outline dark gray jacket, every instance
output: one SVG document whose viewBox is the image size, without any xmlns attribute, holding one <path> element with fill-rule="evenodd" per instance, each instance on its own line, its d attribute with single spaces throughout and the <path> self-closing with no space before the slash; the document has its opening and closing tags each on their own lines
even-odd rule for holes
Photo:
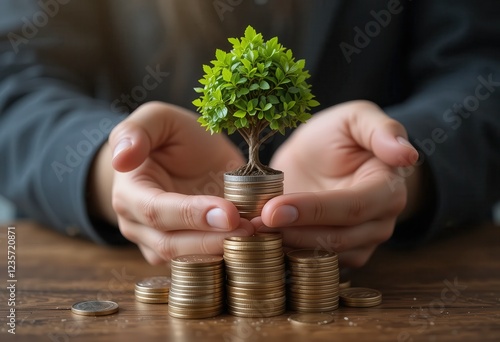
<svg viewBox="0 0 500 342">
<path fill-rule="evenodd" d="M 114 125 L 141 103 L 152 100 L 161 100 L 194 109 L 190 102 L 197 96 L 193 90 L 202 74 L 201 64 L 210 62 L 216 48 L 227 48 L 226 37 L 242 35 L 244 27 L 251 24 L 268 38 L 275 35 L 299 57 L 307 59 L 307 67 L 313 76 L 313 90 L 324 107 L 349 100 L 364 99 L 374 101 L 405 126 L 414 145 L 419 148 L 432 177 L 434 189 L 425 215 L 398 228 L 395 237 L 415 241 L 446 227 L 487 219 L 491 213 L 492 204 L 500 199 L 500 6 L 498 0 L 340 1 L 244 1 L 224 0 L 210 1 L 211 26 L 187 19 L 178 21 L 190 27 L 188 38 L 174 40 L 176 27 L 167 30 L 155 1 L 85 0 L 1 0 L 0 9 L 0 193 L 14 202 L 21 213 L 69 234 L 79 233 L 97 241 L 115 243 L 122 241 L 119 231 L 90 220 L 85 206 L 87 174 L 94 155 Z M 284 138 L 277 138 L 263 150 L 265 162 Z M 211 40 L 206 32 L 222 32 Z M 288 10 L 279 11 L 276 7 L 285 4 Z"/>
</svg>

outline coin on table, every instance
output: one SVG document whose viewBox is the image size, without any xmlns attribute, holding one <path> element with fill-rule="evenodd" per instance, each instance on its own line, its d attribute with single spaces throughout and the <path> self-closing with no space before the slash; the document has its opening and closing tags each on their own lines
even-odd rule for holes
<svg viewBox="0 0 500 342">
<path fill-rule="evenodd" d="M 322 325 L 330 323 L 334 321 L 334 320 L 333 316 L 329 314 L 317 313 L 301 313 L 297 314 L 292 314 L 287 320 L 293 323 L 303 324 Z"/>
<path fill-rule="evenodd" d="M 164 292 L 168 292 L 171 285 L 171 278 L 167 276 L 157 276 L 153 277 L 149 277 L 137 282 L 134 288 L 139 291 L 151 293 L 157 292 L 161 293 Z"/>
<path fill-rule="evenodd" d="M 350 288 L 351 286 L 351 280 L 347 280 L 347 281 L 340 282 L 339 285 L 339 289 L 343 289 Z"/>
<path fill-rule="evenodd" d="M 345 306 L 354 307 L 370 307 L 379 305 L 382 301 L 382 294 L 377 290 L 372 289 L 368 288 L 356 287 L 353 287 L 340 290 L 339 296 L 341 301 Z"/>
<path fill-rule="evenodd" d="M 119 308 L 118 304 L 112 301 L 82 301 L 72 305 L 71 310 L 74 314 L 82 315 L 87 316 L 99 316 L 110 315 L 117 312 Z"/>
</svg>

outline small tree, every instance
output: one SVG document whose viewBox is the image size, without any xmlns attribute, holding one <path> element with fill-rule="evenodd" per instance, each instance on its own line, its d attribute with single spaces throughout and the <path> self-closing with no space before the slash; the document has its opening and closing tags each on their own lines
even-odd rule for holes
<svg viewBox="0 0 500 342">
<path fill-rule="evenodd" d="M 264 42 L 262 34 L 256 32 L 254 28 L 248 25 L 243 38 L 228 38 L 233 48 L 229 53 L 216 49 L 216 60 L 210 61 L 213 66 L 203 65 L 205 76 L 198 81 L 205 87 L 194 90 L 202 95 L 192 102 L 201 114 L 198 121 L 213 134 L 225 129 L 229 135 L 238 131 L 249 145 L 249 159 L 247 164 L 234 173 L 242 175 L 275 173 L 276 171 L 260 163 L 259 153 L 260 145 L 277 132 L 284 134 L 286 128 L 293 128 L 310 118 L 309 108 L 319 105 L 310 90 L 311 86 L 306 81 L 310 76 L 308 71 L 304 70 L 305 60 L 295 61 L 291 50 L 283 48 L 276 37 Z M 269 125 L 270 131 L 263 133 Z"/>
</svg>

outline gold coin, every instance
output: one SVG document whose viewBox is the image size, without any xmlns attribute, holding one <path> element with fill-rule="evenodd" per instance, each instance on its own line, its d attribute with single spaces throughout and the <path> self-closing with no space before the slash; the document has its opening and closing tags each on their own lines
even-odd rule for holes
<svg viewBox="0 0 500 342">
<path fill-rule="evenodd" d="M 340 299 L 344 305 L 354 307 L 369 307 L 379 305 L 382 301 L 382 294 L 378 291 L 373 289 L 358 287 L 352 287 L 350 288 L 342 289 L 339 294 Z"/>
<path fill-rule="evenodd" d="M 290 276 L 290 278 L 304 278 L 308 279 L 310 278 L 331 277 L 340 278 L 340 273 L 339 271 L 334 269 L 332 270 L 313 270 L 315 271 L 307 270 L 303 270 L 291 269 L 290 267 L 288 272 Z"/>
<path fill-rule="evenodd" d="M 204 307 L 198 307 L 197 305 L 193 305 L 190 307 L 180 307 L 169 301 L 168 308 L 169 313 L 174 313 L 172 312 L 183 314 L 198 314 L 210 312 L 219 311 L 223 309 L 223 306 L 219 304 L 217 305 L 210 306 Z"/>
<path fill-rule="evenodd" d="M 288 317 L 288 321 L 295 324 L 318 325 L 323 325 L 328 324 L 334 321 L 334 319 L 332 315 L 321 313 L 301 313 L 297 314 L 294 314 Z"/>
<path fill-rule="evenodd" d="M 212 279 L 203 279 L 183 278 L 181 277 L 177 279 L 173 277 L 172 277 L 174 286 L 175 285 L 191 285 L 201 287 L 208 286 L 217 285 L 224 282 L 224 278 L 223 277 L 219 277 Z"/>
<path fill-rule="evenodd" d="M 191 312 L 186 310 L 182 310 L 178 311 L 179 310 L 172 309 L 169 307 L 168 311 L 170 316 L 175 318 L 190 319 L 198 319 L 209 318 L 214 317 L 222 313 L 222 308 L 215 308 L 211 310 L 196 312 Z"/>
<path fill-rule="evenodd" d="M 72 305 L 71 309 L 72 313 L 80 315 L 89 316 L 101 316 L 113 314 L 118 312 L 119 307 L 117 303 L 112 301 L 94 301 L 86 301 L 78 302 Z"/>
<path fill-rule="evenodd" d="M 339 280 L 338 276 L 337 278 L 324 277 L 326 278 L 317 277 L 315 278 L 289 278 L 287 282 L 291 285 L 303 285 L 307 286 L 320 285 L 334 285 L 338 287 Z"/>
<path fill-rule="evenodd" d="M 325 250 L 307 249 L 301 249 L 297 250 L 294 250 L 287 253 L 287 258 L 291 261 L 303 263 L 313 263 L 334 261 L 338 260 L 337 254 L 333 252 L 323 251 Z"/>
<path fill-rule="evenodd" d="M 192 268 L 209 266 L 212 265 L 216 266 L 222 264 L 223 260 L 222 256 L 216 255 L 194 254 L 189 255 L 183 255 L 175 257 L 171 261 L 171 265 L 175 266 L 188 267 Z"/>
<path fill-rule="evenodd" d="M 195 270 L 189 270 L 191 269 L 185 270 L 185 269 L 181 267 L 182 268 L 175 267 L 177 268 L 172 269 L 172 274 L 177 275 L 175 276 L 194 277 L 198 278 L 202 277 L 219 276 L 223 276 L 224 272 L 223 267 L 218 267 L 214 269 L 210 270 L 199 270 L 201 271 Z"/>
<path fill-rule="evenodd" d="M 154 298 L 157 297 L 163 297 L 168 296 L 169 292 L 170 291 L 160 292 L 148 292 L 142 291 L 135 289 L 134 293 L 137 295 L 141 296 Z"/>
<path fill-rule="evenodd" d="M 253 261 L 258 260 L 264 260 L 274 258 L 282 260 L 284 255 L 281 249 L 279 250 L 263 251 L 260 253 L 248 253 L 234 252 L 224 251 L 224 256 L 225 260 L 234 261 L 245 261 L 249 260 Z"/>
<path fill-rule="evenodd" d="M 338 305 L 340 301 L 336 300 L 332 300 L 324 301 L 318 302 L 320 301 L 309 302 L 305 302 L 295 301 L 289 300 L 288 302 L 289 306 L 297 308 L 303 308 L 312 309 L 316 308 L 316 309 L 320 310 L 326 307 L 327 308 Z"/>
<path fill-rule="evenodd" d="M 171 283 L 171 278 L 167 276 L 157 276 L 153 277 L 149 277 L 137 282 L 135 285 L 135 289 L 146 292 L 163 292 L 167 291 L 170 287 Z"/>
<path fill-rule="evenodd" d="M 280 272 L 281 273 L 271 273 L 269 274 L 265 273 L 257 275 L 248 275 L 244 276 L 236 275 L 228 275 L 226 280 L 230 280 L 234 282 L 238 282 L 242 283 L 251 282 L 249 283 L 259 282 L 266 283 L 271 282 L 278 281 L 282 280 L 284 283 L 285 279 L 285 274 Z"/>
<path fill-rule="evenodd" d="M 163 298 L 157 297 L 159 298 L 153 297 L 148 297 L 140 296 L 136 295 L 135 297 L 137 301 L 144 303 L 151 304 L 163 304 L 168 303 L 168 296 L 167 296 Z"/>
<path fill-rule="evenodd" d="M 231 315 L 239 317 L 248 318 L 266 318 L 271 317 L 278 316 L 284 313 L 287 307 L 283 307 L 273 311 L 251 310 L 243 310 L 236 308 L 228 308 L 228 311 Z"/>
<path fill-rule="evenodd" d="M 282 240 L 282 235 L 280 234 L 273 234 L 267 233 L 269 234 L 261 234 L 249 236 L 239 236 L 229 237 L 225 238 L 225 241 L 232 242 L 264 242 L 271 241 Z"/>
<path fill-rule="evenodd" d="M 228 278 L 227 283 L 228 285 L 237 287 L 254 288 L 268 288 L 266 289 L 277 287 L 284 285 L 285 285 L 285 280 L 279 280 L 264 282 L 258 280 L 252 281 L 236 281 L 229 279 Z"/>
<path fill-rule="evenodd" d="M 260 298 L 262 297 L 246 298 L 242 297 L 234 296 L 229 297 L 230 303 L 234 305 L 235 303 L 242 304 L 259 305 L 262 303 L 275 303 L 284 304 L 286 301 L 286 297 L 282 292 L 281 296 L 273 298 Z"/>
<path fill-rule="evenodd" d="M 341 289 L 345 289 L 350 287 L 351 286 L 351 282 L 352 281 L 348 280 L 344 282 L 339 282 L 339 288 Z"/>
<path fill-rule="evenodd" d="M 331 299 L 335 299 L 334 298 L 338 300 L 338 292 L 336 293 L 322 294 L 308 294 L 292 293 L 288 292 L 288 297 L 290 300 L 301 301 L 319 301 Z"/>
<path fill-rule="evenodd" d="M 285 266 L 286 265 L 282 264 L 281 265 L 269 266 L 264 266 L 259 268 L 241 267 L 226 266 L 226 274 L 238 274 L 242 275 L 247 274 L 255 274 L 268 273 L 281 272 L 285 272 Z"/>
</svg>

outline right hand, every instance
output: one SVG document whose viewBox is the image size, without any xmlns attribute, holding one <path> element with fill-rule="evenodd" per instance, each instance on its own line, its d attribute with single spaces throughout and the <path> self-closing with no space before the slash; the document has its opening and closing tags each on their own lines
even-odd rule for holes
<svg viewBox="0 0 500 342">
<path fill-rule="evenodd" d="M 104 147 L 101 153 L 105 153 L 108 148 L 113 152 L 112 165 L 114 169 L 111 200 L 114 213 L 105 214 L 110 221 L 116 220 L 124 237 L 137 244 L 147 261 L 153 264 L 159 264 L 181 254 L 222 254 L 224 237 L 253 235 L 254 229 L 249 220 L 241 219 L 237 209 L 232 203 L 222 198 L 223 188 L 223 172 L 235 169 L 244 163 L 243 157 L 224 135 L 211 135 L 201 127 L 193 113 L 178 107 L 161 103 L 149 103 L 140 107 L 126 119 L 114 128 L 109 139 L 109 147 Z M 111 164 L 111 156 L 108 152 L 108 169 Z"/>
</svg>

